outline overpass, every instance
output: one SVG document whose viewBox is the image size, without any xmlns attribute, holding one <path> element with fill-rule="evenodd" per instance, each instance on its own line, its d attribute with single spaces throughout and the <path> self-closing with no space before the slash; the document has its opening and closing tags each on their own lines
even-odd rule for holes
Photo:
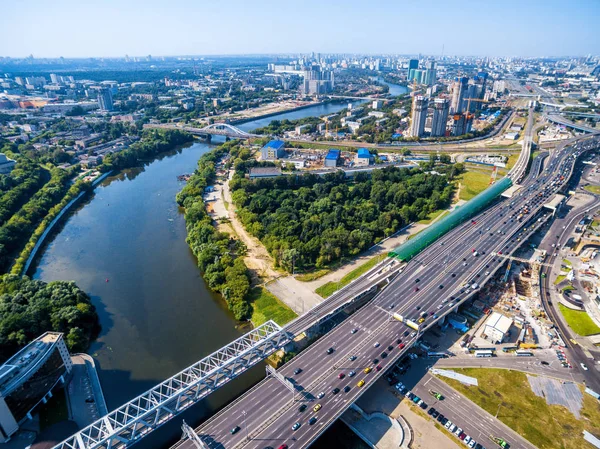
<svg viewBox="0 0 600 449">
<path fill-rule="evenodd" d="M 246 139 L 258 137 L 266 137 L 263 135 L 259 135 L 246 132 L 230 124 L 224 123 L 215 123 L 201 128 L 185 126 L 180 126 L 173 124 L 145 124 L 143 129 L 174 129 L 184 131 L 196 135 L 208 138 L 211 136 L 222 136 L 233 139 Z"/>
<path fill-rule="evenodd" d="M 594 133 L 598 132 L 598 129 L 596 129 L 582 125 L 578 125 L 567 119 L 559 115 L 555 114 L 549 114 L 547 117 L 549 121 L 558 124 L 583 132 Z"/>
</svg>

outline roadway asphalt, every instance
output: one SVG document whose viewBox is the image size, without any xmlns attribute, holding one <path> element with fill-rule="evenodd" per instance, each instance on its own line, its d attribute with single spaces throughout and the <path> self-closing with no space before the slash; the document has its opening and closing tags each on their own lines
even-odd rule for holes
<svg viewBox="0 0 600 449">
<path fill-rule="evenodd" d="M 572 153 L 580 153 L 584 145 L 579 142 L 575 148 L 562 146 L 546 162 L 545 169 L 541 170 L 541 156 L 534 161 L 531 174 L 525 181 L 521 190 L 509 200 L 501 200 L 473 219 L 459 226 L 439 239 L 407 264 L 386 289 L 369 303 L 312 345 L 278 371 L 292 380 L 302 399 L 292 403 L 290 391 L 275 379 L 266 379 L 196 429 L 203 442 L 211 448 L 253 448 L 278 447 L 285 442 L 290 448 L 307 447 L 321 433 L 388 368 L 399 359 L 419 336 L 403 323 L 391 318 L 390 311 L 415 320 L 424 312 L 429 316 L 422 327 L 429 327 L 471 296 L 477 289 L 469 288 L 473 283 L 484 284 L 505 261 L 494 252 L 512 253 L 527 236 L 518 234 L 526 226 L 529 230 L 545 216 L 540 213 L 543 206 L 567 181 L 576 158 Z M 349 392 L 331 393 L 334 387 L 341 388 L 350 387 Z M 192 449 L 193 443 L 185 440 L 177 445 Z M 302 402 L 309 406 L 305 412 L 297 411 Z M 407 347 L 399 349 L 396 341 L 399 337 Z M 360 389 L 356 383 L 364 378 L 366 385 Z M 308 425 L 309 417 L 317 418 L 316 424 Z M 323 405 L 318 412 L 311 411 L 316 404 Z M 301 426 L 296 432 L 291 429 L 297 421 Z M 231 435 L 230 430 L 239 425 L 240 430 Z M 368 375 L 362 371 L 368 367 L 373 369 Z M 325 353 L 328 348 L 335 348 L 332 354 Z M 297 368 L 303 369 L 299 375 L 293 373 Z M 358 373 L 352 377 L 347 374 L 352 370 Z M 389 353 L 386 359 L 381 356 L 384 351 Z M 325 397 L 315 399 L 321 391 Z M 378 365 L 382 367 L 381 372 L 374 369 Z M 356 356 L 356 360 L 350 361 L 349 356 Z M 340 373 L 346 376 L 342 379 L 337 378 Z M 388 345 L 393 345 L 392 351 L 387 350 Z M 516 217 L 523 212 L 524 218 Z"/>
</svg>

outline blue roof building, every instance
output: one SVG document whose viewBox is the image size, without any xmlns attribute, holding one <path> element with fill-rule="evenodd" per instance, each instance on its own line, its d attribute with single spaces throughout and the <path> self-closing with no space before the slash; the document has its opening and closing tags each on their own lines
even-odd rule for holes
<svg viewBox="0 0 600 449">
<path fill-rule="evenodd" d="M 266 144 L 261 150 L 261 156 L 263 160 L 267 160 L 278 159 L 285 156 L 285 142 L 281 140 L 272 140 Z"/>
<path fill-rule="evenodd" d="M 340 158 L 341 151 L 336 149 L 330 149 L 327 154 L 325 158 L 324 165 L 326 167 L 336 167 Z"/>
<path fill-rule="evenodd" d="M 371 160 L 371 155 L 368 149 L 364 148 L 359 148 L 357 154 L 355 161 L 356 166 L 357 165 L 369 165 Z"/>
</svg>

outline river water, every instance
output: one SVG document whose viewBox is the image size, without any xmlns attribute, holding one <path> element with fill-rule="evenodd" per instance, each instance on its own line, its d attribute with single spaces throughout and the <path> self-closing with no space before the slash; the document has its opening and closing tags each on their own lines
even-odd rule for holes
<svg viewBox="0 0 600 449">
<path fill-rule="evenodd" d="M 59 280 L 73 280 L 90 295 L 99 313 L 102 332 L 89 351 L 96 358 L 109 411 L 117 407 L 233 340 L 248 329 L 241 329 L 220 298 L 210 292 L 201 278 L 196 262 L 185 241 L 186 233 L 183 215 L 175 203 L 175 194 L 185 185 L 177 180 L 177 175 L 193 172 L 200 156 L 213 147 L 204 143 L 194 143 L 175 151 L 164 154 L 141 168 L 128 170 L 105 180 L 95 191 L 71 216 L 45 250 L 32 277 L 46 281 Z M 239 379 L 222 388 L 183 415 L 188 423 L 195 424 L 231 400 L 263 376 L 264 366 L 258 366 Z M 348 103 L 330 103 L 244 123 L 241 128 L 250 130 L 267 125 L 271 120 L 292 119 L 334 113 L 346 107 Z M 144 440 L 138 447 L 160 447 L 178 438 L 181 419 L 174 419 L 172 423 Z M 348 439 L 346 447 L 362 447 L 360 442 Z M 391 86 L 398 95 L 407 88 Z"/>
</svg>

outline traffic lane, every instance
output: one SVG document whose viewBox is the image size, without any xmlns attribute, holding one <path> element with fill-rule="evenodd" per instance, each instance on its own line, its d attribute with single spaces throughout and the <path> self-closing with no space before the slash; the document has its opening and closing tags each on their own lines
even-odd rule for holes
<svg viewBox="0 0 600 449">
<path fill-rule="evenodd" d="M 505 439 L 513 449 L 536 449 L 536 447 L 510 428 L 439 379 L 428 373 L 415 388 L 413 392 L 423 399 L 428 405 L 432 406 L 479 443 L 487 447 L 492 446 L 488 436 L 499 437 Z M 442 394 L 446 398 L 440 402 L 429 395 L 429 389 Z M 429 402 L 424 398 L 430 398 Z M 498 414 L 502 415 L 502 409 Z"/>
</svg>

